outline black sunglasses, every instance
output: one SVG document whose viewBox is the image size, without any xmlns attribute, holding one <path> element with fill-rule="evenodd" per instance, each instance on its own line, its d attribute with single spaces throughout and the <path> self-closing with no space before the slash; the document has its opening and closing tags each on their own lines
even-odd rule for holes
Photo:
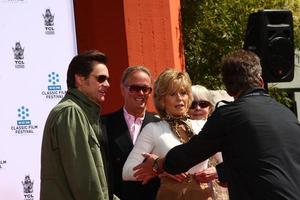
<svg viewBox="0 0 300 200">
<path fill-rule="evenodd" d="M 202 108 L 206 108 L 211 105 L 210 102 L 202 100 L 198 101 L 193 101 L 190 107 L 190 109 L 194 109 L 198 107 L 196 106 L 200 106 Z"/>
<path fill-rule="evenodd" d="M 129 92 L 134 93 L 139 93 L 141 91 L 145 94 L 150 94 L 152 92 L 152 88 L 148 86 L 132 85 L 128 85 L 130 86 L 125 86 L 128 88 Z"/>
<path fill-rule="evenodd" d="M 110 82 L 110 78 L 108 76 L 104 75 L 97 75 L 99 76 L 94 76 L 99 83 L 102 83 L 106 81 L 107 79 L 107 82 Z"/>
</svg>

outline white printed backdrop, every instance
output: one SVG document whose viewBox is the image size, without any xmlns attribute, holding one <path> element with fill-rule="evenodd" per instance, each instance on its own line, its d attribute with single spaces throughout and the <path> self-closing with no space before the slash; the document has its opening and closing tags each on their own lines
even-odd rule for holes
<svg viewBox="0 0 300 200">
<path fill-rule="evenodd" d="M 77 53 L 74 16 L 73 0 L 0 0 L 0 91 L 1 95 L 0 114 L 0 199 L 11 200 L 38 200 L 40 187 L 40 161 L 41 143 L 44 125 L 45 121 L 50 110 L 62 98 L 66 91 L 66 74 L 68 65 L 73 56 Z"/>
</svg>

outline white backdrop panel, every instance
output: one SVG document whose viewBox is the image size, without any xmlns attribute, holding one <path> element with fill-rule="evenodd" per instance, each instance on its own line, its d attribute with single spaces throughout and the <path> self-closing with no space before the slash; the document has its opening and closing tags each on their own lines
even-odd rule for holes
<svg viewBox="0 0 300 200">
<path fill-rule="evenodd" d="M 1 199 L 17 200 L 20 199 L 30 200 L 39 199 L 40 171 L 40 161 L 41 143 L 44 125 L 45 121 L 50 110 L 64 96 L 66 89 L 66 73 L 68 65 L 73 56 L 77 53 L 74 15 L 73 0 L 0 0 L 0 11 L 1 15 L 0 22 L 0 82 L 1 100 L 0 109 L 1 113 L 0 118 L 1 122 L 0 131 L 0 187 Z"/>
</svg>

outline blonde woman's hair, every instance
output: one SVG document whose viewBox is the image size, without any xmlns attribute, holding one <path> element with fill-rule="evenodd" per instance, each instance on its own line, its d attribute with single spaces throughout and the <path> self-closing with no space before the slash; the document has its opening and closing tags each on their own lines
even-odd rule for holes
<svg viewBox="0 0 300 200">
<path fill-rule="evenodd" d="M 188 103 L 188 107 L 190 106 L 193 99 L 191 88 L 191 81 L 189 75 L 185 72 L 180 72 L 173 69 L 166 69 L 159 75 L 154 84 L 154 93 L 153 97 L 154 101 L 154 104 L 158 113 L 162 118 L 166 116 L 166 114 L 164 102 L 164 97 L 168 94 L 179 91 L 182 87 L 185 89 L 188 95 L 189 99 Z"/>
</svg>

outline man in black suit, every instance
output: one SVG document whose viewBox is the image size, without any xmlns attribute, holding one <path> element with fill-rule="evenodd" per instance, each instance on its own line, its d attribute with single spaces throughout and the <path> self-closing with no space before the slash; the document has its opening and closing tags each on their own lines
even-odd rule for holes
<svg viewBox="0 0 300 200">
<path fill-rule="evenodd" d="M 121 91 L 124 98 L 124 106 L 117 111 L 103 116 L 102 120 L 104 131 L 107 135 L 109 148 L 109 153 L 111 168 L 113 175 L 113 193 L 123 200 L 154 200 L 159 186 L 159 179 L 155 178 L 145 185 L 142 185 L 141 182 L 133 181 L 122 181 L 122 168 L 128 156 L 131 151 L 140 131 L 147 123 L 159 121 L 159 118 L 155 117 L 152 113 L 146 111 L 147 100 L 152 91 L 152 83 L 150 71 L 146 67 L 140 66 L 134 66 L 132 67 L 128 67 L 123 73 L 121 83 Z"/>
<path fill-rule="evenodd" d="M 234 102 L 218 107 L 207 121 L 200 133 L 192 138 L 188 143 L 181 145 L 175 147 L 168 152 L 165 158 L 158 158 L 152 154 L 144 155 L 150 159 L 134 168 L 138 170 L 137 179 L 147 181 L 150 177 L 153 169 L 159 172 L 165 171 L 172 174 L 177 174 L 185 171 L 195 164 L 206 159 L 217 152 L 221 151 L 223 158 L 225 171 L 228 184 L 230 199 L 237 200 L 273 199 L 288 200 L 300 200 L 300 125 L 296 117 L 288 108 L 271 98 L 263 88 L 264 84 L 261 75 L 262 71 L 259 58 L 253 52 L 242 50 L 238 50 L 225 57 L 222 70 L 223 80 L 228 93 L 235 98 Z M 147 176 L 147 171 L 150 172 Z"/>
</svg>

